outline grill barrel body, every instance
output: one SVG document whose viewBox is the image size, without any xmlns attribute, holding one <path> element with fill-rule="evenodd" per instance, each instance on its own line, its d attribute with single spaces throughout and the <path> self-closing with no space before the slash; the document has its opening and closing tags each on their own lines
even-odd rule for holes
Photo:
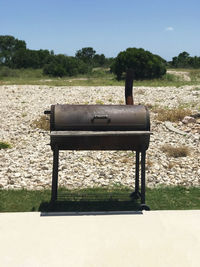
<svg viewBox="0 0 200 267">
<path fill-rule="evenodd" d="M 52 150 L 56 146 L 61 150 L 129 150 L 142 151 L 148 149 L 150 138 L 150 119 L 148 110 L 145 106 L 139 105 L 67 105 L 69 104 L 63 105 L 58 104 L 51 106 L 50 119 L 51 141 Z"/>
</svg>

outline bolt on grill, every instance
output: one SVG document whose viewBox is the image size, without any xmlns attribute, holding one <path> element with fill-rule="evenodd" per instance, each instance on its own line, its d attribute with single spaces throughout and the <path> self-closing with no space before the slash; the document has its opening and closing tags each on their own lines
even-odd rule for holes
<svg viewBox="0 0 200 267">
<path fill-rule="evenodd" d="M 53 151 L 53 165 L 51 201 L 57 201 L 58 174 L 59 156 L 59 150 L 127 150 L 136 151 L 135 176 L 135 190 L 131 195 L 132 198 L 141 198 L 141 209 L 149 210 L 149 207 L 145 203 L 145 164 L 146 150 L 148 149 L 150 140 L 150 118 L 148 110 L 144 105 L 133 105 L 132 90 L 133 78 L 132 71 L 128 70 L 126 78 L 125 95 L 126 105 L 76 105 L 60 104 L 52 105 L 50 111 L 43 112 L 50 115 L 50 144 Z M 141 175 L 141 189 L 139 192 L 139 178 Z"/>
</svg>

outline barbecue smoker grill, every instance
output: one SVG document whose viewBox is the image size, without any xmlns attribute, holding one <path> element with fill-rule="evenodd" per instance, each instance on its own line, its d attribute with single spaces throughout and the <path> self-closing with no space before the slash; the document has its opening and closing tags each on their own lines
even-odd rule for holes
<svg viewBox="0 0 200 267">
<path fill-rule="evenodd" d="M 135 176 L 135 190 L 130 196 L 134 198 L 141 198 L 141 210 L 149 210 L 149 207 L 145 203 L 145 162 L 146 150 L 148 149 L 150 138 L 150 120 L 149 113 L 146 107 L 141 105 L 133 105 L 132 89 L 133 83 L 133 74 L 131 70 L 127 72 L 125 90 L 126 105 L 75 105 L 61 104 L 52 105 L 50 111 L 45 111 L 44 114 L 50 114 L 50 144 L 53 151 L 53 162 L 52 185 L 51 201 L 57 201 L 58 172 L 59 158 L 59 150 L 127 150 L 136 151 Z M 140 171 L 141 173 L 141 191 L 139 191 L 139 183 Z"/>
</svg>

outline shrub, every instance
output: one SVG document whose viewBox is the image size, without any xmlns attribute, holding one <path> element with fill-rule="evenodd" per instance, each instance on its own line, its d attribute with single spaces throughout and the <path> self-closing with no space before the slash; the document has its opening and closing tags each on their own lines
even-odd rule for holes
<svg viewBox="0 0 200 267">
<path fill-rule="evenodd" d="M 54 76 L 54 77 L 73 76 L 80 74 L 88 73 L 91 69 L 87 64 L 80 60 L 72 57 L 68 57 L 64 55 L 55 55 L 57 56 L 53 56 L 52 59 L 50 63 L 45 65 L 43 69 L 43 73 L 46 75 Z"/>
<path fill-rule="evenodd" d="M 66 71 L 61 64 L 57 64 L 52 62 L 53 63 L 48 64 L 44 66 L 43 73 L 46 75 L 48 75 L 56 77 L 62 77 L 66 75 Z"/>
<path fill-rule="evenodd" d="M 5 66 L 1 66 L 0 69 L 0 77 L 17 77 L 19 76 L 16 70 L 10 69 L 9 67 Z"/>
<path fill-rule="evenodd" d="M 111 67 L 111 71 L 116 74 L 118 80 L 121 80 L 123 77 L 123 73 L 125 73 L 130 68 L 134 70 L 134 79 L 139 80 L 158 78 L 162 76 L 166 73 L 166 65 L 164 59 L 145 50 L 141 48 L 137 49 L 138 48 L 128 48 L 127 50 L 119 53 Z"/>
</svg>

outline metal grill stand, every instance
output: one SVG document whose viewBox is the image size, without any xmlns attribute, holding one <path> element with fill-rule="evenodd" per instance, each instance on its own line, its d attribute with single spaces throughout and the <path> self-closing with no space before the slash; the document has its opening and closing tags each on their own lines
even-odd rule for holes
<svg viewBox="0 0 200 267">
<path fill-rule="evenodd" d="M 51 147 L 53 151 L 53 164 L 52 181 L 51 202 L 55 202 L 57 200 L 58 178 L 59 156 L 59 150 L 71 150 L 72 148 L 78 150 L 127 150 L 136 151 L 135 168 L 135 191 L 131 194 L 131 198 L 136 199 L 141 199 L 141 203 L 140 210 L 151 210 L 145 203 L 145 169 L 146 147 L 141 147 L 137 149 L 139 150 L 134 149 L 134 145 L 129 142 L 127 143 L 125 142 L 123 147 L 118 143 L 112 143 L 110 147 L 107 145 L 104 147 L 99 146 L 100 141 L 95 147 L 83 142 L 81 147 L 73 147 L 74 140 L 78 145 L 77 139 L 83 138 L 83 136 L 87 138 L 88 141 L 90 137 L 91 143 L 96 142 L 95 136 L 100 138 L 99 140 L 103 139 L 104 144 L 108 144 L 107 139 L 115 135 L 121 135 L 126 141 L 127 136 L 131 136 L 133 140 L 137 140 L 137 137 L 149 138 L 151 133 L 149 131 L 137 132 L 125 131 L 121 131 L 120 134 L 116 132 L 89 132 L 65 131 L 59 132 L 55 132 L 51 132 Z M 140 181 L 141 179 L 141 189 L 140 191 Z M 139 161 L 141 156 L 141 162 Z"/>
</svg>

